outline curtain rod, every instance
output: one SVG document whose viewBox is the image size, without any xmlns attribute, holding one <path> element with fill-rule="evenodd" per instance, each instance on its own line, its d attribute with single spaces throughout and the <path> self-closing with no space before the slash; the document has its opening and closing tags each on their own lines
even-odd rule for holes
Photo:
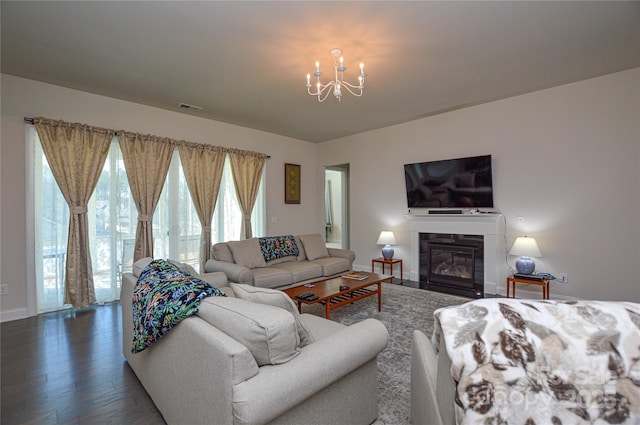
<svg viewBox="0 0 640 425">
<path fill-rule="evenodd" d="M 24 117 L 24 121 L 30 123 L 30 124 L 34 124 L 34 119 L 31 117 Z M 266 156 L 267 159 L 271 159 L 271 156 L 269 155 Z"/>
</svg>

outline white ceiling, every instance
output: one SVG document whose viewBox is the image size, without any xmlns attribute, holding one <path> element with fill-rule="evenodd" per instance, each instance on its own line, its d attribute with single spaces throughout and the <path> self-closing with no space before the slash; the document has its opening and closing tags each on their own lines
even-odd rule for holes
<svg viewBox="0 0 640 425">
<path fill-rule="evenodd" d="M 181 101 L 205 108 L 200 112 L 185 113 L 318 143 L 431 115 L 640 66 L 640 2 L 598 1 L 412 1 L 306 2 L 184 1 L 146 2 L 97 1 L 1 1 L 2 73 L 18 76 L 175 111 Z M 356 81 L 359 62 L 364 62 L 367 75 L 365 94 L 360 98 L 345 94 L 341 103 L 331 96 L 322 104 L 305 92 L 306 73 L 313 73 L 316 59 L 327 76 L 331 74 L 329 50 L 335 47 L 343 48 L 348 80 Z"/>
</svg>

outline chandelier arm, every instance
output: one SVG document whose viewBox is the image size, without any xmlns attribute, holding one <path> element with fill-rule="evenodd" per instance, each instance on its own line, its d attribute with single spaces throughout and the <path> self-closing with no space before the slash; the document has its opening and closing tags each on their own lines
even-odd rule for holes
<svg viewBox="0 0 640 425">
<path fill-rule="evenodd" d="M 330 93 L 333 91 L 328 88 L 335 86 L 335 82 L 333 81 L 332 81 L 328 83 L 323 85 L 321 84 L 320 88 L 315 91 L 316 92 L 311 92 L 310 88 L 308 86 L 308 94 L 313 96 L 317 96 L 319 102 L 324 102 L 327 98 Z"/>
<path fill-rule="evenodd" d="M 353 85 L 345 81 L 341 81 L 342 85 L 353 89 L 363 89 L 364 87 L 364 81 L 362 84 L 358 85 Z"/>
<path fill-rule="evenodd" d="M 306 87 L 308 88 L 308 93 L 313 96 L 321 95 L 322 94 L 326 92 L 328 93 L 330 91 L 326 91 L 331 87 L 336 85 L 334 81 L 330 81 L 329 83 L 325 84 L 321 84 L 319 90 L 317 87 L 319 86 L 316 86 L 316 90 L 315 92 L 311 92 L 310 87 Z"/>
<path fill-rule="evenodd" d="M 363 94 L 363 88 L 361 87 L 355 87 L 348 84 L 345 84 L 344 81 L 342 87 L 344 88 L 355 97 L 361 97 Z M 356 89 L 359 89 L 359 92 L 355 92 L 350 88 L 352 87 Z"/>
</svg>

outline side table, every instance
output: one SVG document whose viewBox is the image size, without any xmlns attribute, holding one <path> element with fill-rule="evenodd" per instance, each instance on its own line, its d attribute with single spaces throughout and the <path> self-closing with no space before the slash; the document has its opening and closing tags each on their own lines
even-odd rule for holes
<svg viewBox="0 0 640 425">
<path fill-rule="evenodd" d="M 382 274 L 385 274 L 385 269 L 386 265 L 390 265 L 390 275 L 393 276 L 393 265 L 399 263 L 400 265 L 400 281 L 403 282 L 403 260 L 397 258 L 385 259 L 380 257 L 372 259 L 372 273 L 374 272 L 375 264 L 378 263 L 382 264 Z"/>
<path fill-rule="evenodd" d="M 544 300 L 549 299 L 549 278 L 545 277 L 541 280 L 536 280 L 520 278 L 511 276 L 507 278 L 507 288 L 506 298 L 515 298 L 515 284 L 517 283 L 539 285 L 537 286 L 542 286 L 542 295 Z M 510 288 L 514 289 L 513 290 L 513 297 L 510 297 Z"/>
</svg>

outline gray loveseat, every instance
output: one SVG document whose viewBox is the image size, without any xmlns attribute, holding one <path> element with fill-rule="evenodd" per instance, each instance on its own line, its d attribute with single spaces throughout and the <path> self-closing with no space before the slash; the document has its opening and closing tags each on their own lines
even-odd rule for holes
<svg viewBox="0 0 640 425">
<path fill-rule="evenodd" d="M 213 244 L 212 257 L 205 265 L 205 271 L 210 272 L 224 272 L 230 281 L 259 287 L 278 288 L 338 276 L 351 270 L 355 259 L 355 252 L 348 250 L 331 248 L 327 248 L 321 234 L 310 234 L 295 236 L 280 236 L 265 238 L 256 238 L 240 241 L 233 241 Z M 283 249 L 275 254 L 266 249 L 261 249 L 261 239 L 273 243 L 277 239 L 279 245 L 289 243 L 289 249 Z M 268 254 L 272 254 L 269 260 L 264 259 Z"/>
<path fill-rule="evenodd" d="M 228 297 L 207 297 L 200 305 L 199 312 L 184 319 L 153 345 L 136 354 L 131 352 L 133 334 L 132 301 L 134 287 L 145 260 L 134 263 L 134 274 L 124 272 L 121 291 L 123 338 L 123 352 L 129 364 L 168 424 L 333 424 L 366 425 L 377 419 L 377 355 L 387 346 L 388 334 L 383 324 L 375 319 L 368 319 L 348 327 L 311 314 L 299 314 L 293 302 L 282 291 L 239 284 L 229 287 L 224 273 L 209 273 L 197 276 L 224 290 Z"/>
</svg>

